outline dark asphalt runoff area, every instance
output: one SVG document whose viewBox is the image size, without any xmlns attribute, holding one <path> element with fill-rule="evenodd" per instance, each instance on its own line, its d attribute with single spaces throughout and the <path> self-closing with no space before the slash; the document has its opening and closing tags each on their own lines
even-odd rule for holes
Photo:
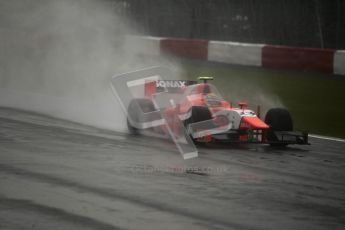
<svg viewBox="0 0 345 230">
<path fill-rule="evenodd" d="M 191 160 L 184 160 L 173 145 L 167 140 L 145 136 L 141 137 L 133 137 L 124 133 L 102 130 L 33 113 L 1 108 L 0 113 L 0 229 L 181 229 L 341 229 L 345 229 L 345 142 L 310 138 L 311 146 L 292 146 L 285 148 L 274 148 L 264 145 L 203 146 L 199 148 L 199 157 Z"/>
</svg>

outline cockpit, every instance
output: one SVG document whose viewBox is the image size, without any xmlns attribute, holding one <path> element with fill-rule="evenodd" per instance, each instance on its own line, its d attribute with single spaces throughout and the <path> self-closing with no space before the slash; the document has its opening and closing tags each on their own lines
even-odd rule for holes
<svg viewBox="0 0 345 230">
<path fill-rule="evenodd" d="M 184 96 L 199 95 L 205 95 L 212 94 L 220 98 L 222 98 L 216 87 L 211 84 L 207 83 L 202 83 L 193 85 L 187 87 L 184 94 L 186 95 Z"/>
</svg>

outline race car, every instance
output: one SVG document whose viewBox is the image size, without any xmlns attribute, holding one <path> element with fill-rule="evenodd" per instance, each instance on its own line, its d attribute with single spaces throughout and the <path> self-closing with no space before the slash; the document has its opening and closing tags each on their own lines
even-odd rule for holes
<svg viewBox="0 0 345 230">
<path fill-rule="evenodd" d="M 293 132 L 293 122 L 290 113 L 285 108 L 272 108 L 267 112 L 264 121 L 260 117 L 260 106 L 256 112 L 247 108 L 247 104 L 243 102 L 238 102 L 238 107 L 234 107 L 231 103 L 225 100 L 220 94 L 215 86 L 209 83 L 212 77 L 199 77 L 198 79 L 203 82 L 180 80 L 163 80 L 149 81 L 145 83 L 145 97 L 132 99 L 127 109 L 127 123 L 128 129 L 131 134 L 140 134 L 142 129 L 157 133 L 161 135 L 173 135 L 177 137 L 183 135 L 187 135 L 196 143 L 224 142 L 243 143 L 254 143 L 269 144 L 273 146 L 285 146 L 291 144 L 308 144 L 308 132 Z M 157 122 L 153 125 L 145 126 L 143 120 L 142 115 L 157 114 L 152 112 L 160 110 L 160 117 L 156 117 L 156 121 L 162 121 L 162 117 L 165 122 Z M 166 102 L 158 102 L 161 100 Z"/>
</svg>

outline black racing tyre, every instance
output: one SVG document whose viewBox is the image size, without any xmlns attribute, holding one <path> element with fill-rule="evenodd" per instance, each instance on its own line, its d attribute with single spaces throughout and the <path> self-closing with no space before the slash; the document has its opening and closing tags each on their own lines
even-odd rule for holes
<svg viewBox="0 0 345 230">
<path fill-rule="evenodd" d="M 146 98 L 136 98 L 131 101 L 128 107 L 128 115 L 134 122 L 138 122 L 140 121 L 139 116 L 141 111 L 146 112 L 144 113 L 155 111 L 155 109 L 154 105 L 152 101 Z M 133 126 L 128 118 L 127 119 L 127 127 L 130 134 L 136 135 L 140 134 L 140 130 Z"/>
<path fill-rule="evenodd" d="M 269 125 L 270 127 L 267 131 L 266 136 L 268 141 L 279 141 L 274 133 L 276 131 L 292 131 L 293 129 L 293 122 L 290 114 L 289 111 L 283 108 L 273 108 L 268 111 L 265 117 L 265 123 Z M 269 145 L 274 146 L 285 146 L 288 144 L 278 143 L 272 143 Z"/>
<path fill-rule="evenodd" d="M 199 122 L 212 119 L 212 115 L 210 111 L 207 107 L 201 106 L 193 106 L 191 109 L 191 115 L 185 122 L 185 124 L 187 124 Z"/>
<path fill-rule="evenodd" d="M 138 135 L 140 134 L 140 130 L 131 125 L 131 124 L 128 118 L 127 119 L 127 128 L 129 132 L 129 134 L 134 135 Z"/>
<path fill-rule="evenodd" d="M 194 123 L 208 120 L 212 119 L 212 115 L 210 111 L 207 107 L 201 106 L 193 106 L 191 109 L 191 116 L 187 119 L 184 122 L 185 127 L 187 128 L 189 124 L 190 124 Z M 191 137 L 194 142 L 196 140 Z"/>
</svg>

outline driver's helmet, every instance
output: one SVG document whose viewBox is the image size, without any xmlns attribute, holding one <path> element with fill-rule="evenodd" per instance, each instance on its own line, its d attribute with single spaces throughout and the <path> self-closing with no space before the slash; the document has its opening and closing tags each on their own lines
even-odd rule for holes
<svg viewBox="0 0 345 230">
<path fill-rule="evenodd" d="M 195 89 L 194 91 L 193 89 L 194 93 L 195 94 L 210 94 L 211 92 L 211 87 L 206 83 L 201 83 L 203 84 L 198 84 Z"/>
<path fill-rule="evenodd" d="M 203 92 L 201 93 L 206 94 L 207 94 L 211 93 L 211 89 L 209 85 L 208 84 L 204 84 Z"/>
</svg>

